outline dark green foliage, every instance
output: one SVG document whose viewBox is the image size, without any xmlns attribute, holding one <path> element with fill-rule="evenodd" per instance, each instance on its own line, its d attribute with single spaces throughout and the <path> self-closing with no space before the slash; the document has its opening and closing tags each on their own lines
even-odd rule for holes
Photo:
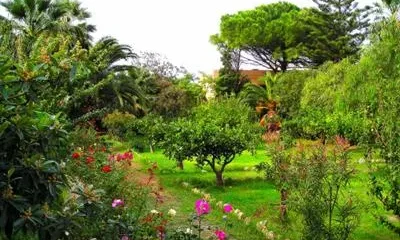
<svg viewBox="0 0 400 240">
<path fill-rule="evenodd" d="M 54 115 L 44 112 L 36 102 L 32 100 L 33 91 L 45 87 L 43 82 L 49 80 L 38 77 L 27 82 L 13 70 L 18 68 L 7 56 L 0 56 L 1 67 L 0 72 L 0 143 L 2 147 L 0 151 L 0 189 L 2 195 L 0 199 L 0 232 L 8 237 L 21 230 L 39 232 L 46 237 L 51 229 L 46 228 L 51 224 L 56 224 L 57 219 L 47 218 L 46 206 L 52 206 L 60 193 L 62 188 L 65 184 L 65 179 L 59 164 L 66 158 L 68 143 L 67 138 L 68 134 L 64 129 L 64 121 L 60 114 Z M 57 229 L 55 233 L 63 229 Z"/>
<path fill-rule="evenodd" d="M 219 70 L 215 85 L 215 91 L 218 96 L 223 96 L 238 95 L 242 89 L 246 81 L 245 77 L 241 76 L 240 70 L 242 51 L 239 49 L 235 49 L 228 46 L 222 40 L 218 35 L 212 35 L 211 38 L 211 42 L 216 45 L 221 55 L 220 59 L 222 63 L 222 68 Z"/>
<path fill-rule="evenodd" d="M 306 50 L 306 56 L 316 65 L 320 65 L 327 61 L 339 62 L 343 59 L 358 53 L 362 44 L 366 38 L 369 24 L 369 19 L 370 7 L 360 8 L 356 0 L 313 0 L 317 5 L 318 9 L 308 9 L 302 12 L 302 17 L 300 18 L 302 22 L 301 27 L 306 34 L 304 41 L 304 46 Z"/>
<path fill-rule="evenodd" d="M 285 73 L 278 75 L 276 82 L 273 86 L 272 92 L 273 92 L 279 105 L 278 108 L 278 114 L 283 118 L 287 120 L 295 117 L 299 115 L 300 111 L 300 105 L 302 93 L 305 84 L 307 79 L 313 77 L 315 73 L 313 70 L 295 70 L 293 71 L 289 71 Z"/>
<path fill-rule="evenodd" d="M 231 71 L 229 72 L 225 72 L 221 70 L 220 70 L 218 78 L 217 77 L 215 85 L 215 90 L 217 94 L 217 96 L 224 96 L 237 95 L 242 89 L 245 84 L 246 81 L 244 77 L 242 77 L 240 73 Z"/>
</svg>

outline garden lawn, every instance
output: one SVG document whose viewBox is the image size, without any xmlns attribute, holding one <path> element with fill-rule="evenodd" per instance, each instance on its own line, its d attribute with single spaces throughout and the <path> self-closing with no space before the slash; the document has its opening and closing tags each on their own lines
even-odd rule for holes
<svg viewBox="0 0 400 240">
<path fill-rule="evenodd" d="M 227 231 L 232 239 L 265 239 L 265 236 L 255 227 L 258 221 L 267 220 L 267 228 L 283 238 L 300 239 L 300 219 L 289 209 L 290 222 L 284 226 L 279 221 L 279 194 L 272 183 L 264 180 L 263 174 L 255 171 L 254 166 L 261 162 L 270 160 L 265 150 L 258 150 L 254 155 L 246 152 L 236 158 L 232 163 L 228 165 L 224 173 L 225 188 L 215 187 L 215 175 L 208 166 L 201 169 L 192 162 L 184 162 L 184 170 L 177 169 L 175 162 L 166 158 L 161 152 L 136 154 L 135 158 L 140 164 L 144 170 L 156 161 L 158 165 L 157 176 L 161 184 L 165 189 L 165 194 L 173 196 L 166 205 L 178 210 L 177 219 L 178 225 L 185 229 L 189 226 L 188 220 L 193 213 L 195 200 L 200 199 L 201 195 L 191 190 L 195 187 L 209 194 L 218 201 L 225 203 L 230 203 L 245 214 L 241 221 L 233 214 L 228 214 L 228 221 L 234 224 Z M 362 156 L 361 151 L 355 151 L 350 154 L 357 167 L 357 174 L 351 188 L 360 202 L 360 224 L 353 235 L 353 239 L 388 240 L 399 239 L 396 235 L 377 222 L 373 215 L 378 211 L 368 195 L 368 184 L 367 167 L 365 163 L 357 163 Z M 224 227 L 223 213 L 213 202 L 213 212 L 206 217 L 208 223 L 212 226 Z M 246 226 L 244 219 L 250 216 L 251 222 Z M 183 187 L 183 182 L 189 183 L 190 187 Z"/>
</svg>

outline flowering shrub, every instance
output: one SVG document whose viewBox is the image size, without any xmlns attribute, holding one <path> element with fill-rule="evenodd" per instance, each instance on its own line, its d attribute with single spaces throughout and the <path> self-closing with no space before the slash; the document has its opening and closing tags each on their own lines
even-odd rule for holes
<svg viewBox="0 0 400 240">
<path fill-rule="evenodd" d="M 80 141 L 82 146 L 75 145 L 75 148 L 66 164 L 67 173 L 72 176 L 79 176 L 77 180 L 80 184 L 79 190 L 72 190 L 86 196 L 87 201 L 80 205 L 80 208 L 70 207 L 66 208 L 68 212 L 72 211 L 79 212 L 84 218 L 77 219 L 77 225 L 81 226 L 80 228 L 74 227 L 70 227 L 68 233 L 71 238 L 79 240 L 96 238 L 99 239 L 136 239 L 157 238 L 164 236 L 166 232 L 166 228 L 168 221 L 177 213 L 173 208 L 166 214 L 156 210 L 150 212 L 150 203 L 158 204 L 162 199 L 161 194 L 150 188 L 150 184 L 154 176 L 154 169 L 158 166 L 154 165 L 149 169 L 147 182 L 143 184 L 134 180 L 131 181 L 130 176 L 134 176 L 136 170 L 132 168 L 132 161 L 134 161 L 134 155 L 132 151 L 128 151 L 117 153 L 112 153 L 108 147 L 98 137 L 94 137 L 91 141 Z M 79 130 L 82 134 L 87 135 L 87 131 Z M 75 198 L 75 193 L 71 195 L 71 199 Z M 152 193 L 157 197 L 151 198 Z M 93 193 L 97 191 L 98 195 Z"/>
</svg>

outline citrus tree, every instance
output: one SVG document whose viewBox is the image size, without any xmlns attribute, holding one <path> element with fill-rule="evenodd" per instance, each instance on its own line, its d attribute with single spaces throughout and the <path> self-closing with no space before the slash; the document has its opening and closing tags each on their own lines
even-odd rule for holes
<svg viewBox="0 0 400 240">
<path fill-rule="evenodd" d="M 186 160 L 195 160 L 200 165 L 208 165 L 216 175 L 216 182 L 217 186 L 224 186 L 223 173 L 227 165 L 234 161 L 236 156 L 246 150 L 253 150 L 261 133 L 252 120 L 252 110 L 247 106 L 242 104 L 236 99 L 224 99 L 226 100 L 214 101 L 201 105 L 195 109 L 190 117 L 176 121 L 170 125 L 162 144 L 168 157 L 181 161 Z"/>
</svg>

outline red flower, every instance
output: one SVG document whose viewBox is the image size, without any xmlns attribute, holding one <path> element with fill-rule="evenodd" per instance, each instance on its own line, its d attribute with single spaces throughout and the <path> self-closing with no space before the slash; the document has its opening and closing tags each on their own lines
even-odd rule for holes
<svg viewBox="0 0 400 240">
<path fill-rule="evenodd" d="M 118 153 L 116 156 L 116 161 L 118 162 L 122 160 L 124 160 L 124 155 Z"/>
<path fill-rule="evenodd" d="M 127 153 L 126 151 L 123 155 L 124 159 L 127 160 L 132 160 L 133 158 L 133 153 L 129 151 Z"/>
<path fill-rule="evenodd" d="M 95 161 L 94 157 L 90 156 L 89 155 L 86 159 L 86 163 L 89 164 L 90 164 Z"/>
<path fill-rule="evenodd" d="M 106 165 L 102 167 L 101 171 L 105 173 L 108 173 L 112 171 L 110 170 L 112 170 L 110 165 Z"/>
<path fill-rule="evenodd" d="M 72 155 L 73 160 L 74 159 L 76 159 L 80 158 L 80 154 L 78 152 L 74 152 Z"/>
</svg>

